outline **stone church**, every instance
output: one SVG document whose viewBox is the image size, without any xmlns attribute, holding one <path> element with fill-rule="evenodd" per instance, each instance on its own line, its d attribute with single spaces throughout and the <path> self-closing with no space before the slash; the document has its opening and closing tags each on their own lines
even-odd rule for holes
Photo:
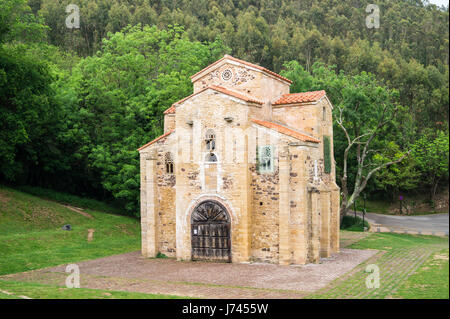
<svg viewBox="0 0 450 319">
<path fill-rule="evenodd" d="M 142 255 L 153 258 L 159 253 L 182 260 L 206 260 L 232 262 L 266 262 L 286 265 L 312 263 L 339 251 L 339 189 L 335 182 L 335 165 L 333 152 L 332 105 L 324 91 L 289 93 L 291 81 L 263 67 L 227 55 L 192 76 L 193 94 L 175 103 L 164 112 L 164 134 L 140 148 Z"/>
</svg>

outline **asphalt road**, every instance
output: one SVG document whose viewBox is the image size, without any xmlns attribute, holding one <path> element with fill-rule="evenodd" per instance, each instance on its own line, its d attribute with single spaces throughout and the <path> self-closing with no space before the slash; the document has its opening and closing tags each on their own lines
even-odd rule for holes
<svg viewBox="0 0 450 319">
<path fill-rule="evenodd" d="M 400 230 L 430 231 L 441 232 L 449 232 L 449 213 L 427 215 L 417 216 L 397 216 L 380 214 L 372 213 L 366 213 L 365 218 L 370 222 L 384 226 L 391 229 Z M 359 212 L 357 214 L 361 217 L 363 213 Z"/>
</svg>

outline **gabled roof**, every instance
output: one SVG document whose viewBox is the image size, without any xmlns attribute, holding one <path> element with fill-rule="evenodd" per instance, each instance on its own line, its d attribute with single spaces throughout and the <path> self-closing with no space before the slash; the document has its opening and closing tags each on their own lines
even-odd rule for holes
<svg viewBox="0 0 450 319">
<path fill-rule="evenodd" d="M 276 131 L 283 134 L 297 139 L 306 142 L 320 143 L 320 140 L 302 133 L 287 127 L 280 124 L 275 123 L 267 121 L 255 119 L 251 119 L 251 121 L 257 124 Z"/>
<path fill-rule="evenodd" d="M 166 137 L 175 131 L 176 130 L 171 130 L 162 135 L 158 137 L 146 144 L 137 149 L 139 151 L 162 139 Z"/>
<path fill-rule="evenodd" d="M 315 102 L 319 100 L 326 95 L 326 93 L 323 89 L 319 91 L 305 92 L 299 93 L 283 94 L 278 100 L 271 104 L 275 105 L 292 104 L 310 102 Z"/>
<path fill-rule="evenodd" d="M 292 85 L 292 81 L 280 75 L 261 66 L 242 60 L 238 59 L 226 54 L 224 57 L 211 64 L 195 74 L 191 76 L 191 80 L 200 74 L 209 69 L 217 65 L 223 61 L 228 59 L 229 60 L 249 66 L 262 71 L 278 78 Z"/>
<path fill-rule="evenodd" d="M 180 104 L 188 99 L 205 91 L 209 89 L 211 89 L 224 94 L 234 97 L 247 102 L 254 103 L 262 105 L 264 103 L 260 101 L 253 98 L 234 91 L 232 91 L 223 87 L 214 85 L 213 85 L 206 87 L 201 90 L 182 99 L 176 102 L 169 108 L 165 111 L 164 110 L 164 114 L 172 114 L 176 113 L 175 106 Z"/>
</svg>

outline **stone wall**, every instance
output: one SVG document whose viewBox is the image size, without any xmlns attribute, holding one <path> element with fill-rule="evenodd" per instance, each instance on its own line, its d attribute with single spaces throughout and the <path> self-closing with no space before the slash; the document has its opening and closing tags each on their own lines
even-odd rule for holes
<svg viewBox="0 0 450 319">
<path fill-rule="evenodd" d="M 175 257 L 176 253 L 176 242 L 175 240 L 176 236 L 175 213 L 175 195 L 176 175 L 167 173 L 165 165 L 165 156 L 167 148 L 160 146 L 157 151 L 156 168 L 157 197 L 158 205 L 157 211 L 158 223 L 158 231 L 157 236 L 159 251 L 160 252 L 170 257 Z"/>
<path fill-rule="evenodd" d="M 251 183 L 252 193 L 253 197 L 252 202 L 252 233 L 251 250 L 252 260 L 276 263 L 278 262 L 279 239 L 278 234 L 278 229 L 279 225 L 278 220 L 279 191 L 278 189 L 279 179 L 278 168 L 271 174 L 260 174 L 257 169 L 256 165 L 251 165 L 250 169 L 252 178 Z"/>
<path fill-rule="evenodd" d="M 167 114 L 165 115 L 164 116 L 164 133 L 165 133 L 171 130 L 175 129 L 175 114 Z"/>
</svg>

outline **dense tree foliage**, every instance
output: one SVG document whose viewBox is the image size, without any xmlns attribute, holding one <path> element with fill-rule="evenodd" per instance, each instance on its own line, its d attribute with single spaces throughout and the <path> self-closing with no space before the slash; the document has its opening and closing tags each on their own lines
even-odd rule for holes
<svg viewBox="0 0 450 319">
<path fill-rule="evenodd" d="M 334 117 L 342 110 L 342 122 L 351 140 L 374 130 L 383 115 L 389 119 L 370 141 L 366 155 L 361 143 L 354 143 L 346 154 L 349 139 L 336 120 L 335 125 L 335 155 L 340 185 L 348 193 L 342 197 L 347 206 L 362 192 L 383 193 L 388 199 L 403 191 L 429 190 L 431 199 L 448 174 L 448 149 L 443 146 L 448 141 L 449 75 L 448 8 L 440 8 L 418 0 L 380 0 L 380 29 L 368 29 L 365 24 L 367 1 L 307 0 L 197 0 L 1 0 L 0 5 L 0 181 L 44 186 L 105 199 L 114 198 L 132 214 L 138 214 L 138 155 L 136 148 L 162 132 L 162 113 L 172 102 L 191 93 L 189 76 L 226 53 L 267 67 L 292 79 L 292 92 L 324 88 L 335 106 Z M 66 6 L 73 3 L 80 7 L 80 29 L 66 28 Z M 401 158 L 409 151 L 409 155 L 402 161 L 388 166 L 383 165 Z M 371 169 L 380 166 L 378 170 L 370 176 Z M 368 142 L 363 138 L 357 142 Z"/>
</svg>

